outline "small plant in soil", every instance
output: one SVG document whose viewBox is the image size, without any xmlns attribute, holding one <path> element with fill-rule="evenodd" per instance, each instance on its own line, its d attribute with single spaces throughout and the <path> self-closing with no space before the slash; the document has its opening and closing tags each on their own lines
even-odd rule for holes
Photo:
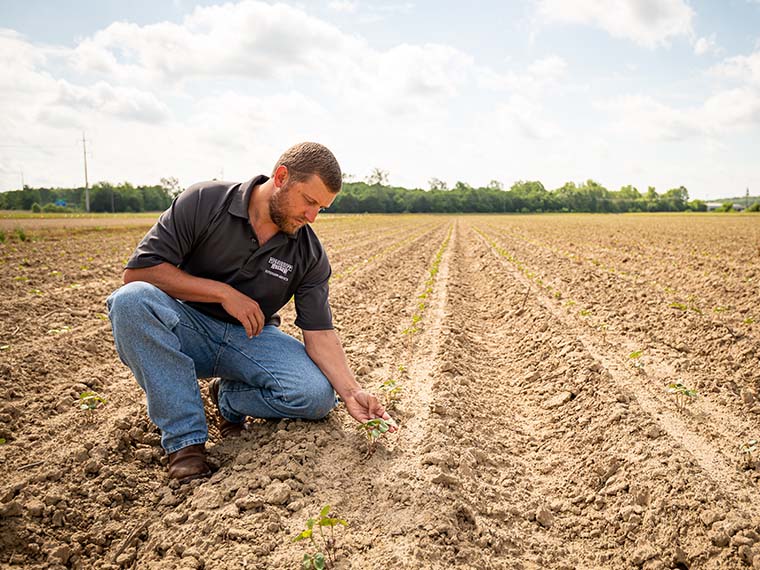
<svg viewBox="0 0 760 570">
<path fill-rule="evenodd" d="M 378 440 L 381 436 L 389 431 L 391 426 L 397 427 L 397 425 L 393 419 L 386 420 L 381 418 L 376 418 L 361 424 L 358 429 L 364 433 L 367 443 L 367 450 L 365 458 L 369 458 L 376 450 Z"/>
<path fill-rule="evenodd" d="M 306 522 L 306 528 L 293 538 L 293 543 L 308 540 L 307 552 L 303 554 L 302 565 L 303 570 L 322 570 L 334 568 L 338 549 L 335 534 L 335 527 L 339 525 L 347 528 L 348 524 L 346 520 L 331 515 L 330 506 L 326 505 L 321 510 L 317 519 L 309 518 Z M 325 533 L 325 528 L 329 528 L 329 534 Z M 315 525 L 318 532 L 315 536 Z"/>
<path fill-rule="evenodd" d="M 643 348 L 630 353 L 628 357 L 631 361 L 631 364 L 638 374 L 644 374 L 644 363 L 641 359 L 643 352 Z"/>
<path fill-rule="evenodd" d="M 79 407 L 85 414 L 85 421 L 90 422 L 94 422 L 94 415 L 96 410 L 106 403 L 106 400 L 102 397 L 94 392 L 90 391 L 85 391 L 80 394 L 79 399 Z"/>
<path fill-rule="evenodd" d="M 760 440 L 752 439 L 740 446 L 740 453 L 742 457 L 743 465 L 745 469 L 752 469 L 758 466 L 759 461 L 758 456 L 760 452 Z"/>
<path fill-rule="evenodd" d="M 399 400 L 400 394 L 402 388 L 394 377 L 382 382 L 379 387 L 385 395 L 386 407 L 391 407 Z"/>
<path fill-rule="evenodd" d="M 667 387 L 668 392 L 674 395 L 676 401 L 676 405 L 679 411 L 684 411 L 687 404 L 697 396 L 697 391 L 686 387 L 686 386 L 679 382 L 672 382 Z"/>
<path fill-rule="evenodd" d="M 27 241 L 28 237 L 24 229 L 19 227 L 14 229 L 14 232 L 18 240 L 23 242 Z"/>
</svg>

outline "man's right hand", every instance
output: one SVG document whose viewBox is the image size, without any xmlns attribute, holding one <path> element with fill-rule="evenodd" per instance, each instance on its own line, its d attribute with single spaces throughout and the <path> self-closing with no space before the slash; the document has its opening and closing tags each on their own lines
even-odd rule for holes
<svg viewBox="0 0 760 570">
<path fill-rule="evenodd" d="M 258 303 L 246 295 L 231 287 L 221 304 L 225 311 L 239 321 L 244 327 L 249 338 L 254 336 L 258 336 L 264 327 L 265 319 Z"/>
</svg>

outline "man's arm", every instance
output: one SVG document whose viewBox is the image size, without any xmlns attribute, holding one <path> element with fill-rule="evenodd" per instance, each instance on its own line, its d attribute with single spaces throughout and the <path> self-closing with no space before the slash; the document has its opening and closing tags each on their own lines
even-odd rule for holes
<svg viewBox="0 0 760 570">
<path fill-rule="evenodd" d="M 193 276 L 168 263 L 161 264 L 149 267 L 125 270 L 123 278 L 125 284 L 135 281 L 142 281 L 152 284 L 174 298 L 189 301 L 215 303 L 220 303 L 229 314 L 241 322 L 250 338 L 259 334 L 264 326 L 264 316 L 257 302 L 229 285 L 218 281 Z"/>
<path fill-rule="evenodd" d="M 319 330 L 315 331 L 303 330 L 304 343 L 307 353 L 329 380 L 331 384 L 345 404 L 350 415 L 361 423 L 377 418 L 391 419 L 389 415 L 376 397 L 363 389 L 349 369 L 345 354 L 341 342 L 334 330 Z M 391 425 L 391 432 L 396 430 Z"/>
</svg>

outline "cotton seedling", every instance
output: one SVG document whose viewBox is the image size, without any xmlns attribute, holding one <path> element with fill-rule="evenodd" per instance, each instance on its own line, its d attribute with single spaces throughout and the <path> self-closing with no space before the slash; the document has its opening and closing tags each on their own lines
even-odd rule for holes
<svg viewBox="0 0 760 570">
<path fill-rule="evenodd" d="M 760 451 L 760 440 L 752 439 L 740 446 L 740 453 L 742 457 L 745 469 L 752 469 L 758 464 L 758 451 Z"/>
<path fill-rule="evenodd" d="M 398 400 L 400 396 L 401 387 L 395 378 L 391 378 L 381 383 L 379 387 L 385 393 L 386 399 L 386 407 L 392 407 Z"/>
<path fill-rule="evenodd" d="M 335 534 L 335 527 L 339 525 L 348 527 L 347 521 L 335 516 L 330 516 L 330 506 L 326 505 L 321 509 L 318 519 L 309 518 L 306 523 L 306 528 L 293 538 L 293 542 L 308 540 L 311 548 L 303 554 L 302 565 L 303 570 L 323 570 L 334 568 L 338 549 Z M 325 527 L 330 529 L 329 536 L 325 534 Z M 315 525 L 318 531 L 315 539 Z"/>
<path fill-rule="evenodd" d="M 677 407 L 679 411 L 683 411 L 688 403 L 697 396 L 697 391 L 686 387 L 686 386 L 679 382 L 672 382 L 667 387 L 668 392 L 674 395 Z"/>
<path fill-rule="evenodd" d="M 86 421 L 90 422 L 94 422 L 94 413 L 100 406 L 106 403 L 106 400 L 102 397 L 94 392 L 90 391 L 85 391 L 80 394 L 79 399 L 79 407 L 85 414 Z"/>
<path fill-rule="evenodd" d="M 630 353 L 628 357 L 632 362 L 631 363 L 634 369 L 640 374 L 644 373 L 644 363 L 641 359 L 643 352 L 643 348 L 642 350 L 638 350 Z"/>
<path fill-rule="evenodd" d="M 398 427 L 394 420 L 390 419 L 386 420 L 381 418 L 376 418 L 361 424 L 358 429 L 364 433 L 367 443 L 367 451 L 365 455 L 365 459 L 370 457 L 375 452 L 379 438 L 390 430 L 391 427 Z"/>
</svg>

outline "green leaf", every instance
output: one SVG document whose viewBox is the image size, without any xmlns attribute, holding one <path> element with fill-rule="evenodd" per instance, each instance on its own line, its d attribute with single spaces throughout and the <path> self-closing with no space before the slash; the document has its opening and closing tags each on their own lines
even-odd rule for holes
<svg viewBox="0 0 760 570">
<path fill-rule="evenodd" d="M 310 555 L 305 553 L 302 562 L 302 566 L 303 570 L 311 570 L 312 568 L 312 560 Z"/>
<path fill-rule="evenodd" d="M 389 426 L 384 422 L 378 426 L 378 431 L 379 429 L 380 433 L 384 433 L 388 431 L 389 430 Z"/>
<path fill-rule="evenodd" d="M 314 556 L 314 568 L 317 570 L 324 570 L 325 568 L 325 564 L 326 564 L 324 555 L 321 553 L 316 553 Z"/>
<path fill-rule="evenodd" d="M 292 539 L 293 542 L 297 542 L 311 537 L 313 532 L 311 528 L 310 528 L 303 531 Z"/>
<path fill-rule="evenodd" d="M 314 525 L 316 519 L 310 518 L 307 521 L 307 527 L 308 529 L 312 529 Z"/>
<path fill-rule="evenodd" d="M 330 508 L 330 506 L 329 505 L 325 505 L 321 510 L 319 514 L 320 517 L 325 517 L 329 514 Z"/>
</svg>

